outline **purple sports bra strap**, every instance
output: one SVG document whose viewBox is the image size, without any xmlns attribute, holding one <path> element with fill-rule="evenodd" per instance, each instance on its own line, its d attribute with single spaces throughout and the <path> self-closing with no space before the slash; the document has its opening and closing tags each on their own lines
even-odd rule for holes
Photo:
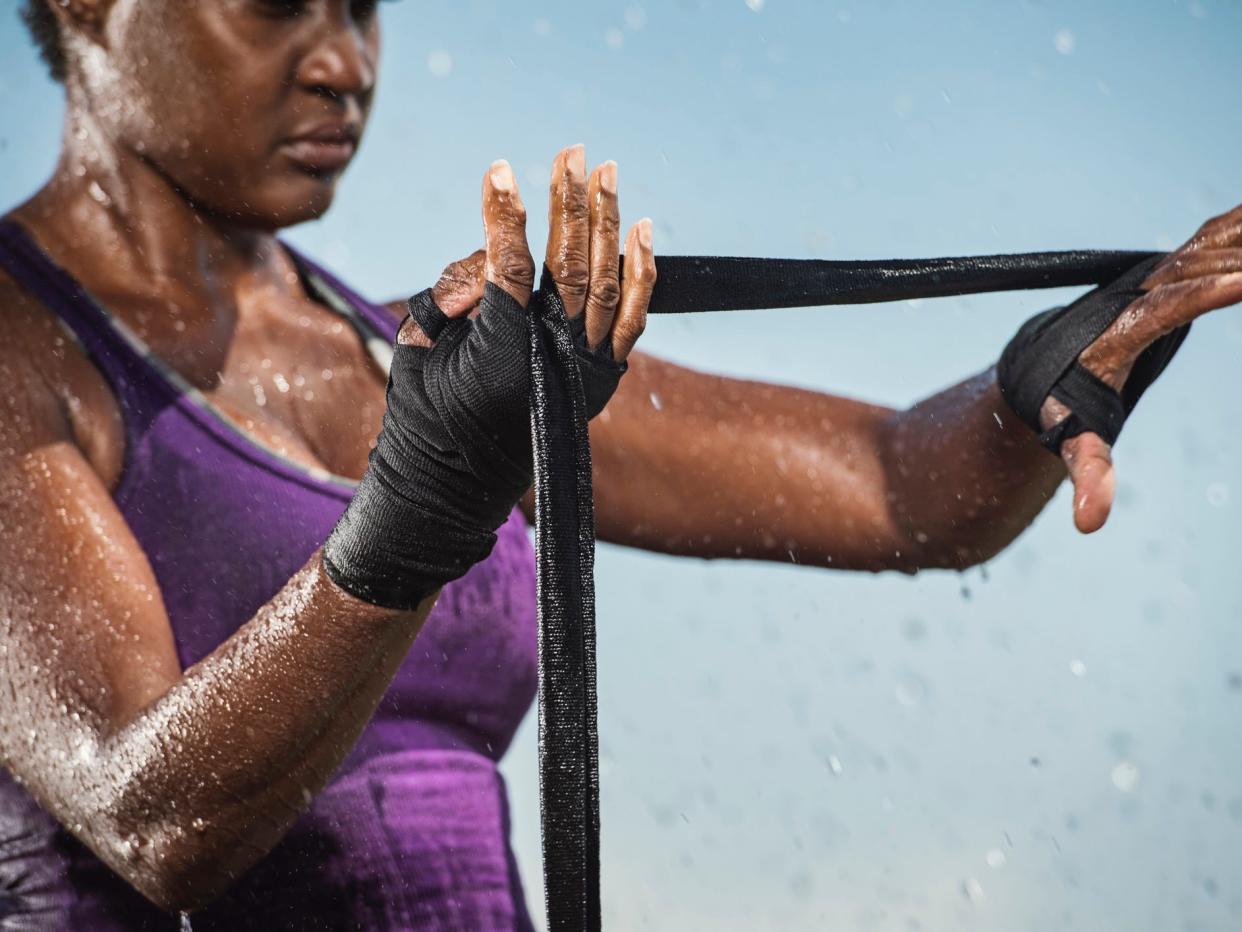
<svg viewBox="0 0 1242 932">
<path fill-rule="evenodd" d="M 333 293 L 348 303 L 350 309 L 389 344 L 394 342 L 401 323 L 390 311 L 367 300 L 342 282 L 333 274 L 282 241 L 282 243 L 303 271 L 311 273 L 313 284 L 316 277 L 320 281 L 314 284 L 326 285 L 328 293 L 319 297 L 330 299 Z"/>
<path fill-rule="evenodd" d="M 134 411 L 136 383 L 142 379 L 147 370 L 146 363 L 138 349 L 125 340 L 108 319 L 106 314 L 73 278 L 49 258 L 20 225 L 3 217 L 0 221 L 0 267 L 22 288 L 38 300 L 66 326 L 87 354 L 94 359 L 112 383 L 127 413 Z"/>
</svg>

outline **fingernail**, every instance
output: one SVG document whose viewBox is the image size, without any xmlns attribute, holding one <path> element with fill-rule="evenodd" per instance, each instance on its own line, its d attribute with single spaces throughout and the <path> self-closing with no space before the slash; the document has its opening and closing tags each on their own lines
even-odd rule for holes
<svg viewBox="0 0 1242 932">
<path fill-rule="evenodd" d="M 515 180 L 510 164 L 505 160 L 501 159 L 493 163 L 490 170 L 491 183 L 496 190 L 504 192 L 512 191 L 515 186 Z"/>
<path fill-rule="evenodd" d="M 577 179 L 582 179 L 585 175 L 585 145 L 579 144 L 570 148 L 568 156 L 566 160 L 566 165 L 571 175 Z"/>
<path fill-rule="evenodd" d="M 617 164 L 613 161 L 607 161 L 602 167 L 600 174 L 600 183 L 602 188 L 609 194 L 616 194 L 617 190 Z"/>
<path fill-rule="evenodd" d="M 645 250 L 652 250 L 652 222 L 650 218 L 640 219 L 638 232 L 640 244 Z"/>
</svg>

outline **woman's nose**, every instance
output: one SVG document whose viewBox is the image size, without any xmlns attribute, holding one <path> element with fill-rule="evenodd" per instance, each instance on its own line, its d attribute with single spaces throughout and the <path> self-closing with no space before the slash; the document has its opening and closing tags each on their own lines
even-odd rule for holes
<svg viewBox="0 0 1242 932">
<path fill-rule="evenodd" d="M 373 88 L 376 76 L 376 65 L 371 45 L 365 32 L 351 21 L 334 18 L 326 23 L 316 45 L 304 59 L 298 74 L 300 84 L 337 95 L 367 95 Z"/>
</svg>

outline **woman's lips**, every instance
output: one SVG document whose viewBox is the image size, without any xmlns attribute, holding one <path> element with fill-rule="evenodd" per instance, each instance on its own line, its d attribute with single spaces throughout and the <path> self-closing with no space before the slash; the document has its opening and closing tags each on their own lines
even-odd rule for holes
<svg viewBox="0 0 1242 932">
<path fill-rule="evenodd" d="M 315 173 L 333 173 L 344 169 L 352 158 L 356 149 L 356 142 L 347 138 L 327 139 L 301 138 L 288 141 L 282 147 L 282 151 L 301 166 Z"/>
</svg>

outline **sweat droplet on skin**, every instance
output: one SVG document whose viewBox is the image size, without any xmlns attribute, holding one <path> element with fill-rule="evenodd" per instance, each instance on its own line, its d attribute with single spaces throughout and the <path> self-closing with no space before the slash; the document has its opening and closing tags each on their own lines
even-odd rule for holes
<svg viewBox="0 0 1242 932">
<path fill-rule="evenodd" d="M 112 200 L 109 196 L 97 182 L 93 181 L 89 184 L 88 192 L 92 199 L 101 205 L 106 207 L 111 206 Z"/>
</svg>

